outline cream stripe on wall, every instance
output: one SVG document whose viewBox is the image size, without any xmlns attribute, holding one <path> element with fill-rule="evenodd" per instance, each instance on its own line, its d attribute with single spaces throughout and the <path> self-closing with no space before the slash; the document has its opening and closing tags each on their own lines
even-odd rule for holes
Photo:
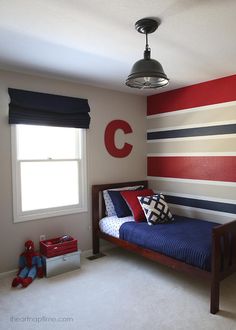
<svg viewBox="0 0 236 330">
<path fill-rule="evenodd" d="M 219 223 L 226 223 L 230 221 L 235 220 L 235 215 L 221 212 L 218 212 L 210 210 L 199 209 L 191 207 L 181 206 L 169 203 L 170 204 L 168 204 L 173 214 L 199 219 L 206 220 Z"/>
<path fill-rule="evenodd" d="M 201 195 L 196 195 L 187 193 L 173 192 L 173 190 L 171 191 L 164 191 L 163 189 L 162 193 L 169 196 L 179 197 L 184 198 L 193 199 L 210 202 L 223 203 L 231 204 L 236 206 L 236 200 L 234 199 L 228 199 L 222 198 L 226 196 L 215 198 L 217 197 Z"/>
<path fill-rule="evenodd" d="M 208 110 L 222 108 L 222 105 L 226 105 L 229 107 L 233 107 L 236 105 L 236 101 L 230 101 L 228 102 L 224 102 L 207 105 L 196 107 L 183 109 L 175 110 L 175 115 L 181 115 L 187 113 L 192 113 L 196 112 L 198 113 L 201 111 L 205 111 L 207 108 Z M 148 119 L 152 119 L 166 117 L 171 116 L 173 115 L 173 111 L 169 111 L 167 112 L 163 112 L 147 116 Z"/>
<path fill-rule="evenodd" d="M 230 203 L 236 203 L 236 183 L 231 183 L 231 185 L 226 185 L 221 183 L 215 182 L 215 184 L 205 183 L 199 180 L 199 182 L 196 180 L 182 180 L 182 181 L 174 179 L 166 178 L 153 178 L 149 177 L 149 184 L 150 188 L 157 192 L 168 192 L 168 194 L 178 194 L 182 196 L 187 196 L 192 197 L 194 196 L 199 199 L 201 195 L 204 199 L 221 201 L 220 200 Z"/>
<path fill-rule="evenodd" d="M 173 178 L 165 177 L 147 176 L 148 180 L 152 180 L 157 181 L 155 180 L 166 181 L 173 181 L 186 183 L 197 184 L 207 184 L 215 186 L 217 185 L 222 186 L 236 186 L 236 182 L 223 181 L 205 180 L 200 180 L 181 178 Z"/>
<path fill-rule="evenodd" d="M 208 152 L 206 153 L 219 152 L 225 153 L 230 152 L 235 152 L 236 140 L 236 135 L 231 134 L 227 137 L 215 136 L 215 139 L 210 139 L 206 136 L 205 139 L 197 139 L 193 140 L 187 139 L 182 138 L 181 140 L 177 139 L 159 140 L 155 140 L 155 142 L 147 144 L 147 153 L 150 154 L 161 153 L 159 154 L 170 153 L 201 153 Z"/>
<path fill-rule="evenodd" d="M 193 111 L 195 112 L 185 110 L 185 112 L 177 115 L 178 111 L 172 112 L 172 114 L 168 116 L 162 117 L 150 118 L 148 115 L 148 131 L 156 130 L 155 131 L 186 128 L 211 126 L 218 125 L 223 125 L 232 123 L 236 123 L 235 112 L 236 114 L 236 104 L 232 105 L 228 105 L 227 103 L 223 103 L 220 108 L 210 108 L 204 107 L 204 111 Z"/>
<path fill-rule="evenodd" d="M 229 199 L 225 199 L 225 197 L 233 197 L 234 199 L 236 187 L 228 187 L 221 190 L 212 190 L 213 186 L 214 185 L 198 187 L 202 189 L 203 194 L 209 193 L 210 196 L 195 194 L 192 188 L 195 186 L 188 187 L 188 189 L 183 189 L 183 187 L 173 184 L 169 187 L 170 191 L 166 191 L 165 188 L 167 188 L 164 181 L 162 185 L 155 186 L 152 181 L 149 181 L 149 185 L 156 193 L 161 192 L 165 195 L 169 206 L 172 213 L 174 214 L 196 218 L 223 223 L 236 219 L 235 214 L 236 204 L 236 200 L 228 198 Z M 170 196 L 175 198 L 176 197 L 180 200 L 184 199 L 184 201 L 195 201 L 196 204 L 201 203 L 196 207 L 190 203 L 191 206 L 182 205 L 177 202 L 171 203 Z M 221 206 L 234 209 L 230 212 L 226 208 L 224 213 L 224 209 L 217 210 L 217 207 L 223 207 Z M 204 200 L 204 208 L 200 206 Z M 217 197 L 213 197 L 214 195 L 218 195 Z M 207 209 L 209 205 L 211 209 Z M 191 191 L 191 194 L 188 192 Z M 173 191 L 177 190 L 177 192 Z"/>
<path fill-rule="evenodd" d="M 236 124 L 236 120 L 234 119 L 230 120 L 220 121 L 218 121 L 202 123 L 186 124 L 179 125 L 175 126 L 158 128 L 149 128 L 148 127 L 147 132 L 158 132 L 182 129 L 194 128 L 209 127 L 225 125 Z"/>
</svg>

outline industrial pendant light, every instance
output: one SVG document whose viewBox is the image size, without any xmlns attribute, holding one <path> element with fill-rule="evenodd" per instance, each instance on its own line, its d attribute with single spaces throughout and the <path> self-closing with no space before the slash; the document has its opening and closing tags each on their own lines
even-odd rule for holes
<svg viewBox="0 0 236 330">
<path fill-rule="evenodd" d="M 151 49 L 149 48 L 148 41 L 148 34 L 154 33 L 160 24 L 161 23 L 153 19 L 148 18 L 144 18 L 136 22 L 135 25 L 136 30 L 141 33 L 146 35 L 146 45 L 144 53 L 144 58 L 136 62 L 132 67 L 131 72 L 126 81 L 126 85 L 133 88 L 146 89 L 153 89 L 163 87 L 168 85 L 169 81 L 160 63 L 150 57 L 151 53 Z"/>
</svg>

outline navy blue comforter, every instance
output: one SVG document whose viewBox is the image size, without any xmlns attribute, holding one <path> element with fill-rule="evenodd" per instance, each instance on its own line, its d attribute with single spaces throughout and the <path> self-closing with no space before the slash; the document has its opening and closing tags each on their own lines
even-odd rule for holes
<svg viewBox="0 0 236 330">
<path fill-rule="evenodd" d="M 127 241 L 163 254 L 178 260 L 183 261 L 189 264 L 205 270 L 210 271 L 211 265 L 211 258 L 212 228 L 220 224 L 211 222 L 179 216 L 174 216 L 175 220 L 171 223 L 161 224 L 151 226 L 144 222 L 139 223 L 135 222 L 127 222 L 121 225 L 120 230 L 120 238 Z"/>
</svg>

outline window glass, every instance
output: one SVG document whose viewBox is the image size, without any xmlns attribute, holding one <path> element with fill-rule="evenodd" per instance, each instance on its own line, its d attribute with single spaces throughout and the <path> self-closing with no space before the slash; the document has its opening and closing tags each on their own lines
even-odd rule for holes
<svg viewBox="0 0 236 330">
<path fill-rule="evenodd" d="M 80 158 L 81 154 L 81 148 L 79 143 L 81 130 L 72 128 L 54 127 L 47 126 L 27 125 L 17 125 L 17 137 L 18 141 L 17 150 L 17 160 L 36 159 L 69 159 Z"/>
<path fill-rule="evenodd" d="M 63 214 L 67 214 L 86 211 L 86 175 L 85 130 L 81 129 L 30 125 L 12 125 L 12 140 L 13 198 L 14 220 L 16 222 L 36 219 Z"/>
<path fill-rule="evenodd" d="M 26 211 L 38 209 L 42 209 L 65 206 L 68 205 L 75 205 L 79 203 L 78 188 L 78 162 L 74 161 L 61 161 L 45 162 L 31 162 L 21 163 L 22 199 L 22 211 Z"/>
</svg>

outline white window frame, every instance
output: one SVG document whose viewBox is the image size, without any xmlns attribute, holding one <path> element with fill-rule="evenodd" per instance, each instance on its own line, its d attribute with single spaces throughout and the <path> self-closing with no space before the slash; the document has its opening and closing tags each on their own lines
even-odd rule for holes
<svg viewBox="0 0 236 330">
<path fill-rule="evenodd" d="M 81 159 L 65 159 L 65 161 L 69 161 L 73 160 L 78 161 L 78 167 L 79 203 L 76 205 L 72 205 L 43 209 L 28 211 L 22 211 L 21 205 L 21 186 L 20 163 L 28 160 L 17 160 L 17 125 L 11 125 L 11 139 L 12 161 L 12 176 L 13 198 L 13 222 L 15 223 L 27 221 L 53 217 L 72 214 L 83 212 L 87 212 L 87 172 L 86 149 L 86 130 L 81 128 L 81 139 L 80 143 L 81 153 Z M 57 160 L 50 159 L 48 160 L 42 160 L 44 161 L 48 161 L 52 162 Z M 59 161 L 63 161 L 63 159 L 59 159 Z"/>
</svg>

